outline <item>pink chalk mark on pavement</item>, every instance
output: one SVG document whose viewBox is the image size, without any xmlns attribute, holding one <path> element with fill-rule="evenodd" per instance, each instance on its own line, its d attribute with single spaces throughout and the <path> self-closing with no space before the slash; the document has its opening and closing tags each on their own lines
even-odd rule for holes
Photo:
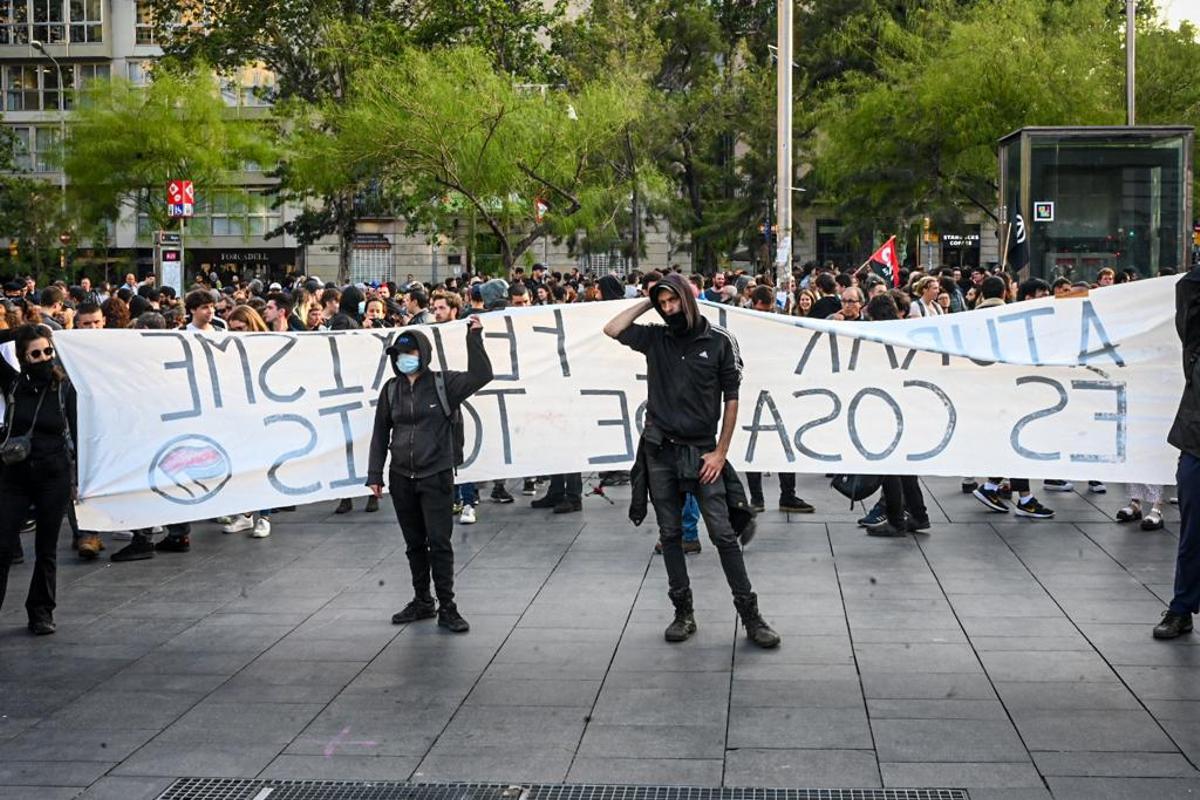
<svg viewBox="0 0 1200 800">
<path fill-rule="evenodd" d="M 343 729 L 326 744 L 323 753 L 325 757 L 331 757 L 335 754 L 339 747 L 346 746 L 373 747 L 377 746 L 377 742 L 372 740 L 350 740 L 346 738 L 350 732 L 350 727 L 348 726 Z"/>
</svg>

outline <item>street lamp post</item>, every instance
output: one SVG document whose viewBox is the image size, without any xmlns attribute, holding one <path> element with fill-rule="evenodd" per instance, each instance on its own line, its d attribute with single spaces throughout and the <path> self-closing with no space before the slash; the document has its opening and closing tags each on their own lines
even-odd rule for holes
<svg viewBox="0 0 1200 800">
<path fill-rule="evenodd" d="M 776 154 L 776 213 L 778 232 L 775 262 L 777 285 L 781 285 L 791 272 L 792 220 L 792 178 L 793 174 L 792 129 L 793 0 L 779 0 L 777 26 L 777 131 Z"/>
<path fill-rule="evenodd" d="M 33 48 L 41 53 L 51 61 L 57 73 L 60 149 L 60 162 L 59 166 L 60 178 L 60 187 L 62 198 L 62 210 L 65 218 L 66 204 L 65 148 L 66 123 L 65 110 L 65 102 L 66 98 L 62 67 L 56 58 L 50 53 L 42 42 L 33 39 L 30 43 Z"/>
</svg>

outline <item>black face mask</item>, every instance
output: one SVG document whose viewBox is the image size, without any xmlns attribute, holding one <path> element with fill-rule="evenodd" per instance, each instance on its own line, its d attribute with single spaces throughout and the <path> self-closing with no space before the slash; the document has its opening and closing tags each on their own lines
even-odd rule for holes
<svg viewBox="0 0 1200 800">
<path fill-rule="evenodd" d="M 23 370 L 29 377 L 31 381 L 41 384 L 48 383 L 51 379 L 54 365 L 52 361 L 41 361 L 43 362 L 31 363 L 24 365 Z"/>
<path fill-rule="evenodd" d="M 686 315 L 682 310 L 673 314 L 662 316 L 671 334 L 675 336 L 682 336 L 688 333 L 690 327 Z"/>
</svg>

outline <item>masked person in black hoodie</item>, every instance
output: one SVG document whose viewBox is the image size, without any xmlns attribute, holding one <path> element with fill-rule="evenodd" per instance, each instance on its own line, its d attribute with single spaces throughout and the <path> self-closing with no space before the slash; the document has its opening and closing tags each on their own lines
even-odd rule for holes
<svg viewBox="0 0 1200 800">
<path fill-rule="evenodd" d="M 451 537 L 453 527 L 454 471 L 458 461 L 454 429 L 461 403 L 493 379 L 493 370 L 483 344 L 481 319 L 473 315 L 467 324 L 468 371 L 430 371 L 431 346 L 421 331 L 405 331 L 388 350 L 396 376 L 384 383 L 378 401 L 370 450 L 367 483 L 376 499 L 382 496 L 384 466 L 390 451 L 389 490 L 406 544 L 415 598 L 391 618 L 395 625 L 435 617 L 435 604 L 429 588 L 431 575 L 437 598 L 436 613 L 439 625 L 459 634 L 470 630 L 455 606 L 453 587 L 454 570 Z"/>
<path fill-rule="evenodd" d="M 650 494 L 658 524 L 675 617 L 664 633 L 668 642 L 684 641 L 696 631 L 691 591 L 682 544 L 682 511 L 685 493 L 691 492 L 698 500 L 709 535 L 716 548 L 737 609 L 751 641 L 762 647 L 776 647 L 781 639 L 762 618 L 746 570 L 739 539 L 731 523 L 726 482 L 737 477 L 725 460 L 736 425 L 742 362 L 736 341 L 729 332 L 708 322 L 700 313 L 690 284 L 680 274 L 670 273 L 652 287 L 649 298 L 620 313 L 603 328 L 606 335 L 645 355 L 648 369 L 648 396 L 645 427 L 639 449 L 644 457 Z M 652 307 L 662 318 L 666 326 L 633 324 Z M 722 421 L 719 441 L 717 437 L 718 419 Z"/>
<path fill-rule="evenodd" d="M 41 325 L 24 325 L 13 331 L 0 331 L 0 343 L 13 340 L 21 370 L 17 371 L 0 357 L 0 387 L 8 401 L 4 446 L 5 462 L 0 471 L 0 603 L 5 596 L 10 565 L 19 545 L 19 534 L 32 506 L 36 523 L 36 560 L 26 601 L 29 630 L 38 636 L 55 632 L 56 556 L 58 534 L 72 498 L 76 420 L 76 393 L 61 368 L 55 363 L 51 329 Z"/>
</svg>

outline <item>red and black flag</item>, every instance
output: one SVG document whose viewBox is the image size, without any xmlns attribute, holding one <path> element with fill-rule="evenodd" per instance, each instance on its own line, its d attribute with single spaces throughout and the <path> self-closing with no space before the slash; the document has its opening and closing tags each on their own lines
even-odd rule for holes
<svg viewBox="0 0 1200 800">
<path fill-rule="evenodd" d="M 896 251 L 895 236 L 892 236 L 872 254 L 868 261 L 871 269 L 893 287 L 898 287 L 900 283 L 900 267 Z"/>
</svg>

